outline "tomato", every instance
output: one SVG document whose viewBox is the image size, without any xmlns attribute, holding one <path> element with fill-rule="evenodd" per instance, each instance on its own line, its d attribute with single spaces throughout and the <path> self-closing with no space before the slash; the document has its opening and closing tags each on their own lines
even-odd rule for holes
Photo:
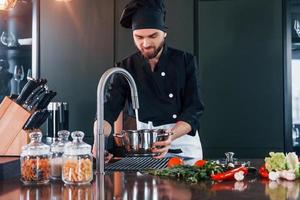
<svg viewBox="0 0 300 200">
<path fill-rule="evenodd" d="M 268 178 L 269 173 L 265 166 L 265 164 L 263 164 L 259 169 L 259 175 L 263 178 Z"/>
<path fill-rule="evenodd" d="M 203 167 L 207 162 L 206 160 L 199 160 L 195 162 L 194 165 L 195 166 L 199 167 Z"/>
<path fill-rule="evenodd" d="M 184 163 L 183 159 L 182 159 L 178 157 L 173 157 L 168 161 L 167 165 L 169 169 L 170 168 L 177 166 L 183 165 Z"/>
</svg>

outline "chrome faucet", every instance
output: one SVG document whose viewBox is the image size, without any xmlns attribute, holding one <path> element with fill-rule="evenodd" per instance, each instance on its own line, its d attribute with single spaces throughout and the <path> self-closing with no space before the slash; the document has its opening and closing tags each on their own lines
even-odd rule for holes
<svg viewBox="0 0 300 200">
<path fill-rule="evenodd" d="M 97 91 L 97 124 L 96 145 L 96 173 L 100 174 L 98 173 L 104 174 L 104 150 L 105 152 L 104 145 L 104 122 L 103 124 L 104 116 L 104 95 L 105 85 L 111 75 L 116 74 L 122 74 L 126 79 L 129 84 L 131 92 L 131 95 L 133 107 L 136 111 L 139 107 L 137 88 L 135 82 L 133 78 L 129 73 L 129 72 L 122 68 L 116 67 L 107 70 L 102 76 L 98 84 Z"/>
</svg>

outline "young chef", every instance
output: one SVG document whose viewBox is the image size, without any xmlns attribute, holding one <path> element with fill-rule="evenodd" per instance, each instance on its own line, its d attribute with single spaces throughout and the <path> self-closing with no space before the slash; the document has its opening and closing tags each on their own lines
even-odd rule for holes
<svg viewBox="0 0 300 200">
<path fill-rule="evenodd" d="M 125 7 L 121 16 L 120 23 L 123 27 L 132 29 L 133 40 L 138 50 L 139 51 L 121 61 L 117 66 L 126 69 L 133 77 L 137 85 L 140 107 L 138 111 L 139 121 L 137 127 L 142 128 L 146 128 L 149 121 L 153 123 L 154 128 L 163 128 L 173 133 L 166 141 L 160 141 L 155 143 L 153 152 L 161 154 L 155 158 L 163 158 L 167 153 L 177 151 L 178 155 L 202 159 L 202 150 L 198 130 L 200 117 L 203 111 L 203 105 L 200 98 L 199 85 L 199 70 L 194 56 L 186 52 L 172 48 L 166 45 L 165 41 L 167 35 L 165 23 L 165 16 L 166 12 L 163 0 L 131 0 Z M 110 133 L 111 127 L 118 117 L 124 106 L 127 100 L 131 108 L 131 99 L 129 86 L 123 77 L 115 76 L 109 88 L 106 98 L 104 114 L 104 131 L 107 136 Z M 97 130 L 95 126 L 93 130 Z M 159 146 L 162 148 L 154 148 Z"/>
</svg>

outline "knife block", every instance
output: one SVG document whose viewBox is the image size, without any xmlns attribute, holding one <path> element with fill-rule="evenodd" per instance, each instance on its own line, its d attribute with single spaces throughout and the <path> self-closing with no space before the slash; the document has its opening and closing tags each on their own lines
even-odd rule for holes
<svg viewBox="0 0 300 200">
<path fill-rule="evenodd" d="M 12 156 L 13 155 L 20 155 L 22 146 L 28 143 L 28 133 L 22 129 L 25 124 L 31 115 L 31 113 L 26 110 L 22 107 L 13 101 L 9 97 L 5 97 L 0 106 L 0 155 Z"/>
</svg>

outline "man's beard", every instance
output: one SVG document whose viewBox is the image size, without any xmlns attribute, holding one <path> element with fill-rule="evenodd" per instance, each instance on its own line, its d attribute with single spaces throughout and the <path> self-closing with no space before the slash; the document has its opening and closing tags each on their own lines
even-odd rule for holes
<svg viewBox="0 0 300 200">
<path fill-rule="evenodd" d="M 152 46 L 149 48 L 153 48 L 155 50 L 152 52 L 147 52 L 149 53 L 144 52 L 143 47 L 140 51 L 141 53 L 144 57 L 144 58 L 148 59 L 152 59 L 156 57 L 162 49 L 165 43 L 165 40 L 164 40 L 159 44 L 160 45 L 156 48 Z"/>
</svg>

